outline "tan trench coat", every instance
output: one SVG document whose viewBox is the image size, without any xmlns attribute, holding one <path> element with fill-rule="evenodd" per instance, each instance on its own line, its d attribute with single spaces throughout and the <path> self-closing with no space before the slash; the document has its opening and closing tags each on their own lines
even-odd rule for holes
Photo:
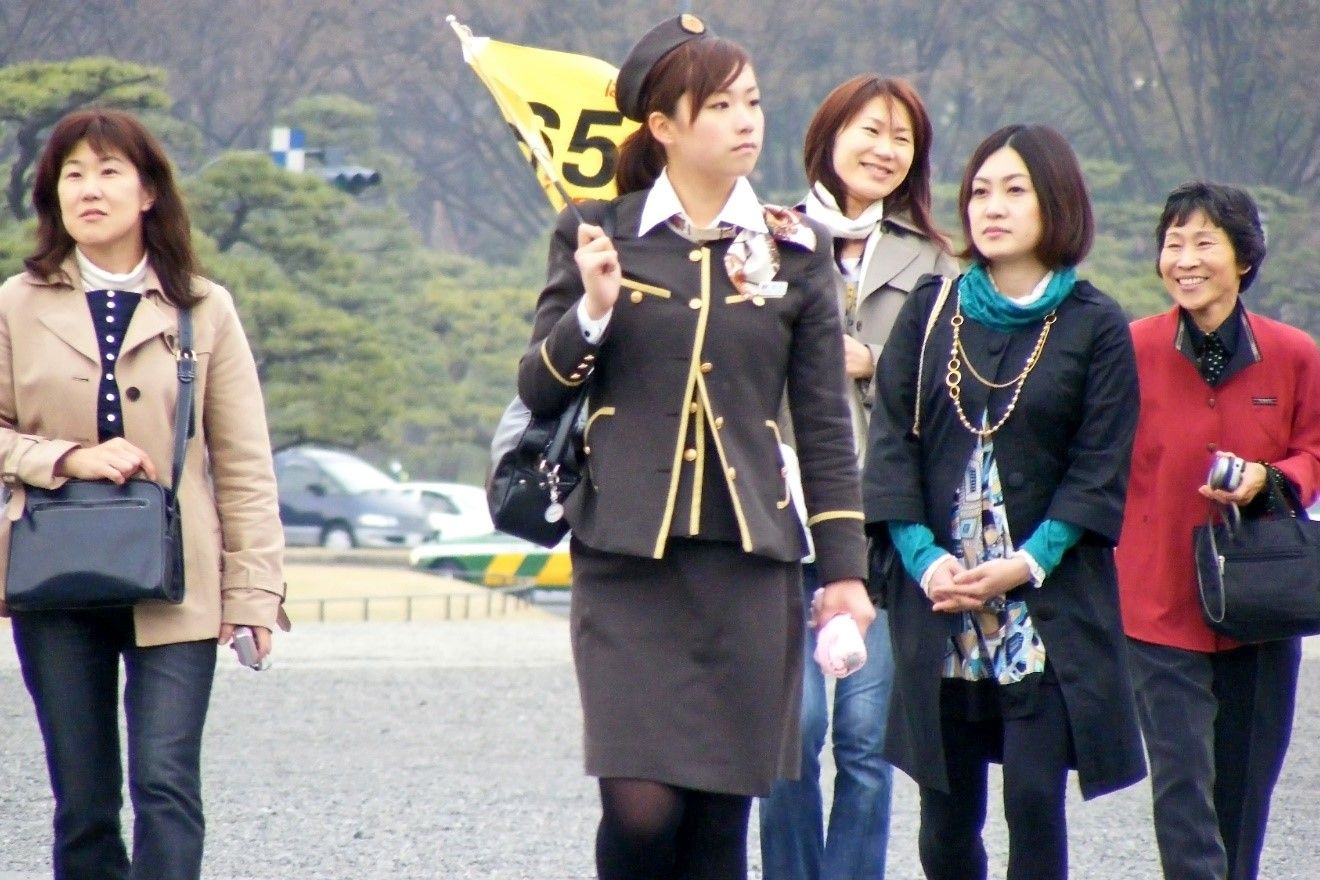
<svg viewBox="0 0 1320 880">
<path fill-rule="evenodd" d="M 182 513 L 186 590 L 181 605 L 141 605 L 134 610 L 137 644 L 146 646 L 215 638 L 222 623 L 288 627 L 283 611 L 282 534 L 264 406 L 253 357 L 228 291 L 199 277 L 193 283 L 204 299 L 192 310 L 197 368 L 194 404 L 194 434 L 189 439 L 179 495 Z M 53 474 L 57 461 L 72 448 L 96 445 L 100 355 L 85 292 L 74 260 L 63 265 L 64 278 L 38 279 L 29 274 L 12 277 L 0 288 L 0 460 L 19 477 L 0 518 L 0 585 L 4 582 L 9 555 L 10 523 L 21 516 L 26 485 L 55 489 L 66 480 Z M 116 370 L 126 439 L 149 454 L 163 483 L 170 481 L 176 396 L 177 310 L 163 298 L 153 272 L 148 287 L 127 328 Z"/>
</svg>

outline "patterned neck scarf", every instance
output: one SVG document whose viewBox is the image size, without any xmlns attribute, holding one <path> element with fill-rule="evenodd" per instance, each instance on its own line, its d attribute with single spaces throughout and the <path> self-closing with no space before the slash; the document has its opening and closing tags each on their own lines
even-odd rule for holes
<svg viewBox="0 0 1320 880">
<path fill-rule="evenodd" d="M 675 232 L 684 238 L 696 244 L 701 244 L 724 239 L 733 239 L 738 233 L 740 228 L 730 223 L 720 223 L 714 227 L 703 228 L 694 226 L 686 216 L 680 212 L 669 218 L 668 223 Z"/>
<path fill-rule="evenodd" d="M 1223 374 L 1229 359 L 1229 353 L 1225 344 L 1217 332 L 1212 331 L 1203 337 L 1198 353 L 1197 366 L 1199 372 L 1203 379 L 1212 387 L 1217 385 Z"/>
</svg>

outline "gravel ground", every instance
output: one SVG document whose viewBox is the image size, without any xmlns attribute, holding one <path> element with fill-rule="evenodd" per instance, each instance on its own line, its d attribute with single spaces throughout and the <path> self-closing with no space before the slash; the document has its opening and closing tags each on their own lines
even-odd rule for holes
<svg viewBox="0 0 1320 880">
<path fill-rule="evenodd" d="M 204 770 L 209 829 L 205 876 L 214 880 L 256 880 L 480 878 L 484 880 L 591 878 L 596 801 L 594 784 L 581 774 L 579 710 L 564 620 L 548 617 L 447 623 L 303 625 L 279 642 L 275 669 L 258 674 L 242 669 L 222 654 L 207 732 Z M 0 880 L 36 880 L 47 875 L 50 804 L 36 725 L 16 668 L 7 628 L 0 624 L 0 762 L 6 782 L 0 789 Z M 1320 646 L 1311 643 L 1303 671 L 1294 744 L 1277 793 L 1261 877 L 1290 880 L 1320 876 L 1320 838 L 1315 833 L 1320 781 Z M 1072 875 L 1100 880 L 1143 880 L 1158 877 L 1149 819 L 1149 789 L 1142 785 L 1088 804 L 1071 796 Z M 915 788 L 900 776 L 896 789 L 889 877 L 893 880 L 920 878 L 915 849 Z M 991 877 L 1003 877 L 1003 823 L 992 820 L 986 836 L 995 864 Z M 751 877 L 760 877 L 754 830 Z"/>
</svg>

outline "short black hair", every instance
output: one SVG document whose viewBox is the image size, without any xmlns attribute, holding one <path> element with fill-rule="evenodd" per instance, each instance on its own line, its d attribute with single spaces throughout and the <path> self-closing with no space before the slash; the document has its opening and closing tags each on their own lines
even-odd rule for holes
<svg viewBox="0 0 1320 880">
<path fill-rule="evenodd" d="M 1168 195 L 1156 232 L 1156 255 L 1162 250 L 1166 232 L 1170 226 L 1185 224 L 1193 213 L 1201 211 L 1211 223 L 1225 232 L 1233 248 L 1237 265 L 1247 267 L 1241 278 L 1239 291 L 1245 291 L 1251 286 L 1267 253 L 1265 237 L 1256 203 L 1246 191 L 1229 185 L 1197 180 L 1182 184 Z M 1159 275 L 1159 260 L 1157 255 L 1156 270 Z"/>
<path fill-rule="evenodd" d="M 1035 189 L 1041 218 L 1041 238 L 1035 250 L 1036 257 L 1050 270 L 1075 266 L 1081 262 L 1090 250 L 1094 237 L 1094 222 L 1090 199 L 1078 159 L 1066 139 L 1049 126 L 1014 124 L 1002 128 L 988 136 L 974 151 L 965 169 L 960 189 L 959 207 L 966 245 L 960 256 L 984 263 L 986 259 L 975 246 L 967 213 L 976 174 L 991 155 L 1004 147 L 1012 148 L 1023 160 Z"/>
</svg>

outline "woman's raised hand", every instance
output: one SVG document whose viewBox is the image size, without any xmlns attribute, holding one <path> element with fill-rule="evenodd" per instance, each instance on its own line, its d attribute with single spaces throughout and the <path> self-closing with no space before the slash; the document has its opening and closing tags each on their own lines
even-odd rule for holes
<svg viewBox="0 0 1320 880">
<path fill-rule="evenodd" d="M 622 275 L 617 253 L 611 240 L 601 227 L 583 223 L 578 226 L 578 248 L 575 253 L 575 259 L 584 285 L 587 314 L 593 321 L 603 317 L 613 308 L 620 291 Z"/>
</svg>

